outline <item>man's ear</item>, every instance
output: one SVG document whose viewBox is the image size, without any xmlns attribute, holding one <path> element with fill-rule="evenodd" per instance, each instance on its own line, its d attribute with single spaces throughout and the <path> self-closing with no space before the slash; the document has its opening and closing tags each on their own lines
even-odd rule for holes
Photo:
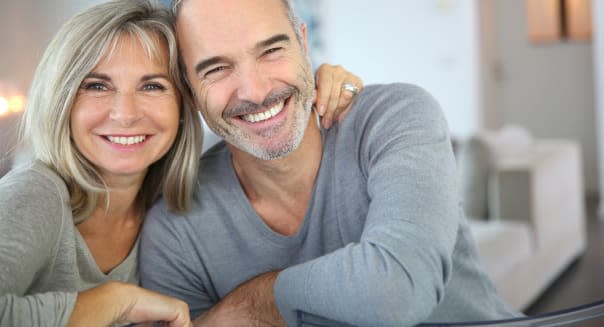
<svg viewBox="0 0 604 327">
<path fill-rule="evenodd" d="M 305 23 L 301 23 L 300 26 L 300 33 L 302 46 L 305 54 L 308 54 L 307 33 L 307 27 Z"/>
</svg>

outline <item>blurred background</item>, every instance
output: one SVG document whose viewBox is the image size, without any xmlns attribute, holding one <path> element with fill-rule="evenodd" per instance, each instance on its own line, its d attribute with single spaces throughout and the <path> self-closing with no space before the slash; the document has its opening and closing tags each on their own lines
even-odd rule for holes
<svg viewBox="0 0 604 327">
<path fill-rule="evenodd" d="M 602 234 L 593 235 L 585 232 L 602 230 L 598 210 L 604 187 L 604 26 L 604 2 L 599 0 L 387 0 L 296 0 L 296 7 L 309 26 L 314 64 L 326 62 L 342 65 L 361 77 L 366 84 L 400 82 L 417 83 L 434 95 L 441 105 L 449 124 L 453 140 L 462 150 L 469 140 L 488 140 L 488 146 L 493 146 L 494 133 L 505 131 L 506 147 L 515 137 L 515 149 L 522 147 L 523 170 L 514 170 L 515 178 L 526 175 L 522 187 L 526 194 L 511 205 L 515 210 L 525 205 L 526 213 L 505 214 L 505 191 L 485 197 L 498 199 L 496 203 L 486 202 L 486 217 L 475 217 L 483 223 L 512 214 L 515 222 L 525 220 L 528 239 L 537 234 L 544 220 L 551 220 L 549 226 L 557 224 L 553 217 L 533 218 L 542 211 L 537 200 L 542 199 L 550 211 L 564 212 L 563 220 L 572 220 L 580 234 L 559 237 L 576 239 L 578 246 L 568 252 L 567 258 L 547 271 L 531 294 L 521 296 L 509 295 L 519 308 L 529 313 L 537 313 L 604 297 L 604 282 L 594 285 L 591 279 L 604 269 L 604 256 L 600 254 Z M 0 8 L 0 176 L 14 165 L 16 126 L 26 101 L 27 91 L 39 58 L 53 35 L 64 21 L 78 11 L 103 1 L 95 0 L 1 0 Z M 491 176 L 492 171 L 501 167 L 499 147 L 486 164 L 473 161 L 462 176 L 462 186 L 468 184 L 464 194 L 477 193 L 475 180 L 465 183 L 482 171 L 483 185 L 503 184 L 501 175 Z M 534 145 L 540 140 L 559 140 L 572 143 L 572 154 L 561 154 L 559 160 L 541 154 L 544 150 L 523 147 L 527 140 Z M 520 270 L 518 261 L 526 260 L 544 266 L 532 253 L 545 247 L 539 237 L 527 241 L 528 250 L 518 250 L 521 257 L 510 261 L 507 271 Z M 488 247 L 507 248 L 514 235 L 502 234 L 502 243 L 496 246 L 480 227 L 476 229 L 481 249 L 481 255 L 499 258 L 499 254 L 487 254 Z M 564 199 L 579 199 L 581 205 L 572 202 L 570 211 L 558 210 Z M 505 280 L 498 287 L 527 288 L 518 282 Z M 543 168 L 543 162 L 557 162 L 561 170 L 555 173 L 546 173 L 556 164 Z M 591 287 L 577 288 L 587 277 Z M 538 275 L 533 266 L 525 271 L 527 275 Z M 548 174 L 553 176 L 542 183 L 536 181 Z M 555 234 L 550 227 L 543 227 L 550 235 Z M 566 147 L 556 145 L 549 148 L 561 149 Z M 467 158 L 460 161 L 461 171 Z M 567 150 L 551 150 L 560 154 Z M 553 194 L 550 188 L 561 190 Z M 565 298 L 557 303 L 554 298 Z M 554 237 L 549 243 L 558 243 Z"/>
</svg>

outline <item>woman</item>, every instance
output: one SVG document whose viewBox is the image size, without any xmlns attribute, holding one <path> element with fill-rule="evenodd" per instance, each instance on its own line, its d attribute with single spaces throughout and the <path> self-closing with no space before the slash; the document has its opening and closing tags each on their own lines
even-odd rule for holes
<svg viewBox="0 0 604 327">
<path fill-rule="evenodd" d="M 98 5 L 74 17 L 63 26 L 47 49 L 35 74 L 24 121 L 24 138 L 32 148 L 35 161 L 8 174 L 0 182 L 0 326 L 55 325 L 92 326 L 165 320 L 171 326 L 190 326 L 188 307 L 182 302 L 138 287 L 137 266 L 138 235 L 145 213 L 161 194 L 173 211 L 184 212 L 189 208 L 201 142 L 201 131 L 198 116 L 189 105 L 190 99 L 180 75 L 177 60 L 177 48 L 170 14 L 149 4 L 144 0 L 121 0 Z M 343 80 L 361 83 L 356 77 L 337 67 L 323 66 L 318 74 L 318 105 L 327 107 L 326 117 L 339 116 L 341 111 L 352 99 L 339 91 Z M 328 96 L 330 89 L 339 90 Z"/>
</svg>

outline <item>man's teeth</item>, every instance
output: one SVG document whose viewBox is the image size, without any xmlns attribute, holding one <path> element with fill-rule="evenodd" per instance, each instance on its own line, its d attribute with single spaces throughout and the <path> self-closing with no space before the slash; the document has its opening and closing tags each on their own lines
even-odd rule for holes
<svg viewBox="0 0 604 327">
<path fill-rule="evenodd" d="M 264 112 L 253 114 L 249 114 L 241 116 L 243 120 L 254 123 L 256 122 L 263 121 L 267 120 L 275 116 L 282 111 L 282 110 L 284 106 L 284 102 L 283 101 Z"/>
<path fill-rule="evenodd" d="M 146 136 L 137 136 L 123 137 L 111 136 L 107 136 L 107 139 L 111 142 L 116 144 L 125 145 L 131 145 L 143 142 L 146 138 Z"/>
</svg>

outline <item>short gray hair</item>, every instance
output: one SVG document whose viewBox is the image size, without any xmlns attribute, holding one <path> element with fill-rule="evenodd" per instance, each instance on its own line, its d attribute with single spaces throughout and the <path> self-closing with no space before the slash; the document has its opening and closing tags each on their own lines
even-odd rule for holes
<svg viewBox="0 0 604 327">
<path fill-rule="evenodd" d="M 281 0 L 285 8 L 288 19 L 289 20 L 299 42 L 302 43 L 302 38 L 300 32 L 300 26 L 302 22 L 298 15 L 296 13 L 293 5 L 290 0 Z M 182 5 L 185 0 L 172 0 L 171 3 L 172 14 L 173 14 L 175 18 L 177 17 Z"/>
<path fill-rule="evenodd" d="M 64 24 L 48 46 L 35 73 L 22 126 L 22 138 L 31 148 L 35 159 L 41 161 L 59 174 L 68 186 L 74 222 L 78 223 L 86 219 L 98 205 L 102 195 L 108 193 L 109 189 L 94 166 L 81 154 L 71 139 L 70 114 L 80 85 L 88 73 L 99 63 L 104 53 L 110 53 L 122 35 L 130 35 L 138 39 L 152 59 L 159 58 L 159 48 L 164 41 L 169 48 L 169 76 L 181 95 L 180 119 L 182 123 L 174 143 L 166 155 L 150 166 L 137 198 L 138 209 L 144 214 L 162 193 L 168 205 L 175 212 L 186 212 L 190 207 L 197 174 L 197 165 L 201 148 L 201 128 L 198 113 L 192 108 L 190 96 L 182 81 L 178 60 L 173 17 L 168 10 L 146 0 L 116 0 L 97 5 L 73 17 Z"/>
</svg>

